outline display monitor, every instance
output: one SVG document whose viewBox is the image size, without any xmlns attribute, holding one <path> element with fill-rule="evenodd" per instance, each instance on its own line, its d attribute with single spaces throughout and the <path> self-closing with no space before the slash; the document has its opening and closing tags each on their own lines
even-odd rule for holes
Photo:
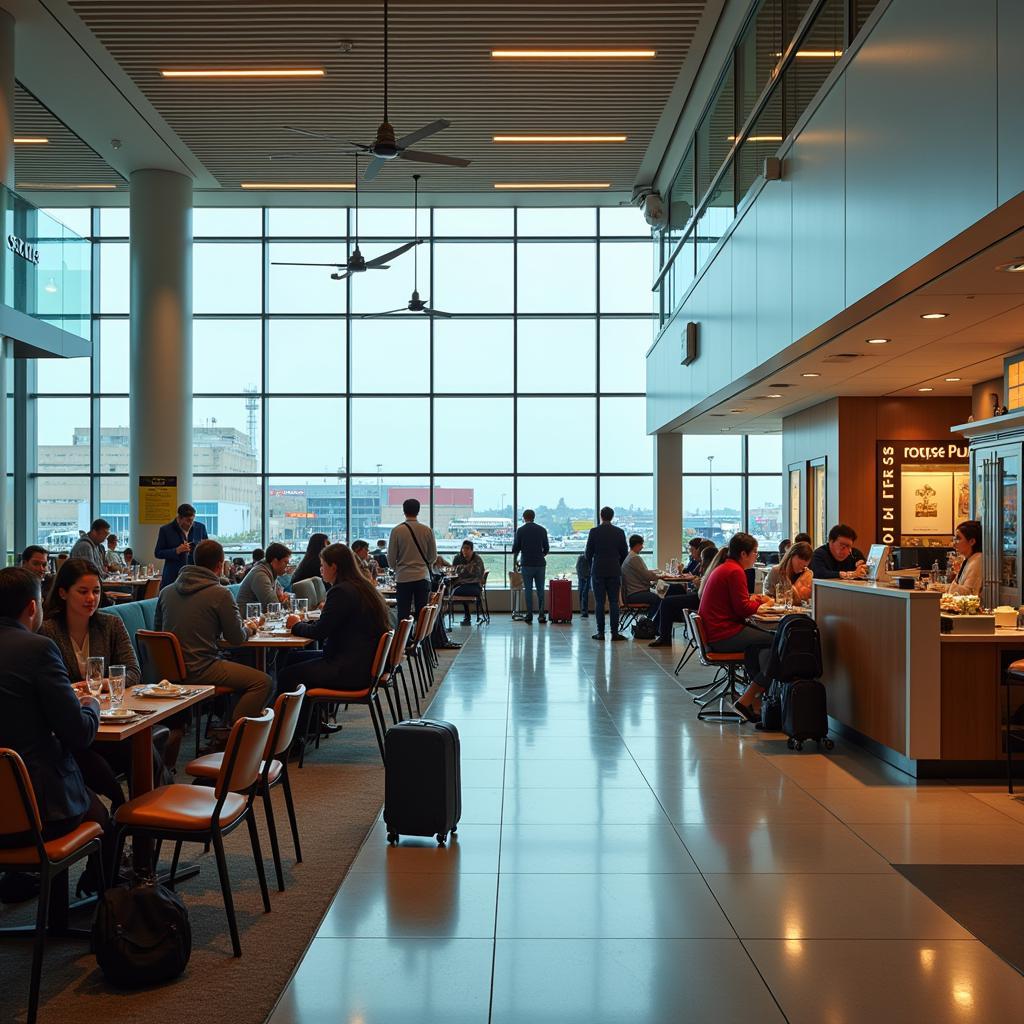
<svg viewBox="0 0 1024 1024">
<path fill-rule="evenodd" d="M 888 572 L 890 549 L 890 545 L 882 544 L 872 544 L 866 559 L 867 578 L 876 581 L 882 581 L 888 578 Z"/>
</svg>

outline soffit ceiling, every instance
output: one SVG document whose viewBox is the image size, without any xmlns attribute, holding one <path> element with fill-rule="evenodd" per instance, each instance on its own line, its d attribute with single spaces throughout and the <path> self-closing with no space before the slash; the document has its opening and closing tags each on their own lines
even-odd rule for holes
<svg viewBox="0 0 1024 1024">
<path fill-rule="evenodd" d="M 782 418 L 834 397 L 936 397 L 969 396 L 974 385 L 1003 375 L 1003 357 L 1024 349 L 1024 274 L 997 271 L 996 266 L 1023 258 L 1024 233 L 1013 234 L 812 351 L 681 427 L 679 433 L 759 433 L 781 431 Z M 947 313 L 943 320 L 923 320 L 921 315 L 930 312 Z M 867 339 L 890 338 L 885 345 L 867 345 Z M 818 373 L 818 378 L 803 378 L 803 373 Z M 946 381 L 946 377 L 959 377 L 960 381 Z M 769 393 L 783 396 L 771 400 Z"/>
<path fill-rule="evenodd" d="M 608 181 L 614 190 L 628 191 L 678 75 L 705 6 L 704 0 L 663 0 L 659 2 L 413 2 L 390 3 L 389 118 L 400 136 L 442 116 L 453 124 L 421 147 L 474 161 L 466 170 L 395 161 L 373 182 L 373 190 L 408 191 L 412 172 L 421 171 L 426 191 L 493 192 L 494 181 Z M 149 102 L 224 189 L 236 189 L 241 181 L 350 182 L 354 163 L 284 130 L 284 124 L 370 143 L 382 116 L 382 6 L 381 2 L 211 0 L 67 0 L 69 4 Z M 499 47 L 649 47 L 658 50 L 654 60 L 606 62 L 494 61 L 489 50 Z M 324 67 L 323 80 L 252 82 L 166 80 L 160 69 L 234 66 Z M 626 133 L 627 143 L 584 146 L 495 145 L 490 136 L 499 133 Z"/>
</svg>

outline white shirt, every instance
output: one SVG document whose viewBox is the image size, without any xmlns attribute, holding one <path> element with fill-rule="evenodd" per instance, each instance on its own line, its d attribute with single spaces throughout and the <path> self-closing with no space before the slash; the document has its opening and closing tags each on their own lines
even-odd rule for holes
<svg viewBox="0 0 1024 1024">
<path fill-rule="evenodd" d="M 969 595 L 980 596 L 983 583 L 983 556 L 981 552 L 975 552 L 964 562 L 955 582 L 949 585 L 948 593 L 956 595 Z"/>
</svg>

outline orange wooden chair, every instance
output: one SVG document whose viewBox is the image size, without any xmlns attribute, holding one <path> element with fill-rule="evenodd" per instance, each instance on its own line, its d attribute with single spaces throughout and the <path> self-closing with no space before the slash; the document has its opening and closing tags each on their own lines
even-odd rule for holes
<svg viewBox="0 0 1024 1024">
<path fill-rule="evenodd" d="M 393 722 L 397 723 L 402 716 L 402 704 L 398 686 L 399 678 L 405 693 L 406 707 L 409 717 L 412 713 L 412 706 L 409 693 L 401 663 L 405 655 L 406 645 L 414 624 L 412 616 L 398 622 L 395 631 L 395 636 L 390 648 L 380 686 L 384 692 L 391 714 Z M 417 694 L 417 710 L 419 710 L 419 703 Z M 392 691 L 395 695 L 392 702 Z"/>
<path fill-rule="evenodd" d="M 24 834 L 29 841 L 23 846 L 0 849 L 0 868 L 40 873 L 40 884 L 34 938 L 27 1017 L 28 1024 L 35 1024 L 38 1008 L 42 963 L 48 924 L 51 883 L 78 861 L 95 854 L 100 892 L 105 889 L 101 850 L 102 827 L 91 821 L 84 822 L 63 836 L 47 841 L 42 837 L 42 825 L 35 795 L 27 769 L 20 755 L 12 749 L 0 748 L 0 838 Z M 4 929 L 0 934 L 10 937 L 25 934 L 21 929 Z"/>
<path fill-rule="evenodd" d="M 160 787 L 134 798 L 118 808 L 115 817 L 117 828 L 117 852 L 114 863 L 120 864 L 124 845 L 128 836 L 144 837 L 158 842 L 173 841 L 177 844 L 171 874 L 173 884 L 180 845 L 185 842 L 213 844 L 234 954 L 240 958 L 241 949 L 223 841 L 224 837 L 244 822 L 247 824 L 265 912 L 271 909 L 261 850 L 252 807 L 259 784 L 264 753 L 274 720 L 274 712 L 267 708 L 259 718 L 240 718 L 233 724 L 214 787 L 177 784 Z"/>
</svg>

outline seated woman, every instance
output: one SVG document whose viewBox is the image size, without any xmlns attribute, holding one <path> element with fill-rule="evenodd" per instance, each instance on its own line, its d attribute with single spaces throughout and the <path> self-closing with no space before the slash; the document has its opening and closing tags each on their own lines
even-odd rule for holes
<svg viewBox="0 0 1024 1024">
<path fill-rule="evenodd" d="M 70 679 L 81 690 L 87 677 L 87 664 L 90 657 L 103 657 L 105 674 L 111 664 L 125 665 L 126 689 L 142 682 L 139 664 L 123 621 L 116 615 L 96 614 L 101 602 L 101 583 L 94 564 L 83 559 L 74 558 L 65 561 L 56 575 L 45 605 L 45 617 L 39 633 L 55 641 Z M 124 802 L 124 794 L 114 772 L 127 770 L 128 765 L 120 744 L 113 744 L 109 750 L 93 746 L 77 752 L 75 756 L 88 787 L 108 799 L 113 811 Z"/>
<path fill-rule="evenodd" d="M 461 596 L 479 598 L 482 593 L 482 586 L 486 570 L 482 558 L 476 554 L 473 542 L 467 539 L 463 543 L 459 553 L 453 558 L 452 566 L 456 569 L 452 597 Z M 462 625 L 471 625 L 470 604 L 466 601 L 463 605 L 464 616 L 461 621 Z"/>
<path fill-rule="evenodd" d="M 807 542 L 799 542 L 790 546 L 779 565 L 772 568 L 768 574 L 765 586 L 765 593 L 773 597 L 776 593 L 776 587 L 781 583 L 791 591 L 793 605 L 801 605 L 810 601 L 813 587 L 813 575 L 808 566 L 813 555 L 813 548 Z"/>
<path fill-rule="evenodd" d="M 720 548 L 708 548 L 703 552 L 702 559 L 702 570 L 698 587 L 698 595 L 702 596 L 707 583 L 712 573 L 722 562 L 727 557 L 729 548 L 725 547 Z"/>
<path fill-rule="evenodd" d="M 955 579 L 947 589 L 950 594 L 980 596 L 983 580 L 982 529 L 979 521 L 964 521 L 955 530 L 955 549 L 962 560 Z"/>
<path fill-rule="evenodd" d="M 320 554 L 329 544 L 328 535 L 323 533 L 314 533 L 308 539 L 306 551 L 291 578 L 291 584 L 320 575 Z"/>
<path fill-rule="evenodd" d="M 287 667 L 278 673 L 279 692 L 292 691 L 300 683 L 310 688 L 362 690 L 368 686 L 373 660 L 381 635 L 390 629 L 390 619 L 387 607 L 374 584 L 359 567 L 350 548 L 341 542 L 327 545 L 320 553 L 320 574 L 328 587 L 327 598 L 320 617 L 316 622 L 302 621 L 295 614 L 288 616 L 287 625 L 294 635 L 322 641 L 323 653 L 304 651 L 294 653 Z"/>
<path fill-rule="evenodd" d="M 700 563 L 694 576 L 698 586 L 688 591 L 682 591 L 676 583 L 670 586 L 657 611 L 654 621 L 658 634 L 647 646 L 654 647 L 671 646 L 673 623 L 682 621 L 684 612 L 697 610 L 704 581 L 711 571 L 725 556 L 727 549 L 719 549 L 713 542 L 703 541 L 700 548 Z"/>
<path fill-rule="evenodd" d="M 764 689 L 760 656 L 768 651 L 773 641 L 773 634 L 748 624 L 747 620 L 763 605 L 773 603 L 771 597 L 749 594 L 746 573 L 756 563 L 758 542 L 752 535 L 740 532 L 731 537 L 726 555 L 704 580 L 699 609 L 708 648 L 715 653 L 743 653 L 745 670 L 750 685 L 733 705 L 734 710 L 747 722 L 758 722 L 759 715 L 754 706 Z"/>
</svg>

